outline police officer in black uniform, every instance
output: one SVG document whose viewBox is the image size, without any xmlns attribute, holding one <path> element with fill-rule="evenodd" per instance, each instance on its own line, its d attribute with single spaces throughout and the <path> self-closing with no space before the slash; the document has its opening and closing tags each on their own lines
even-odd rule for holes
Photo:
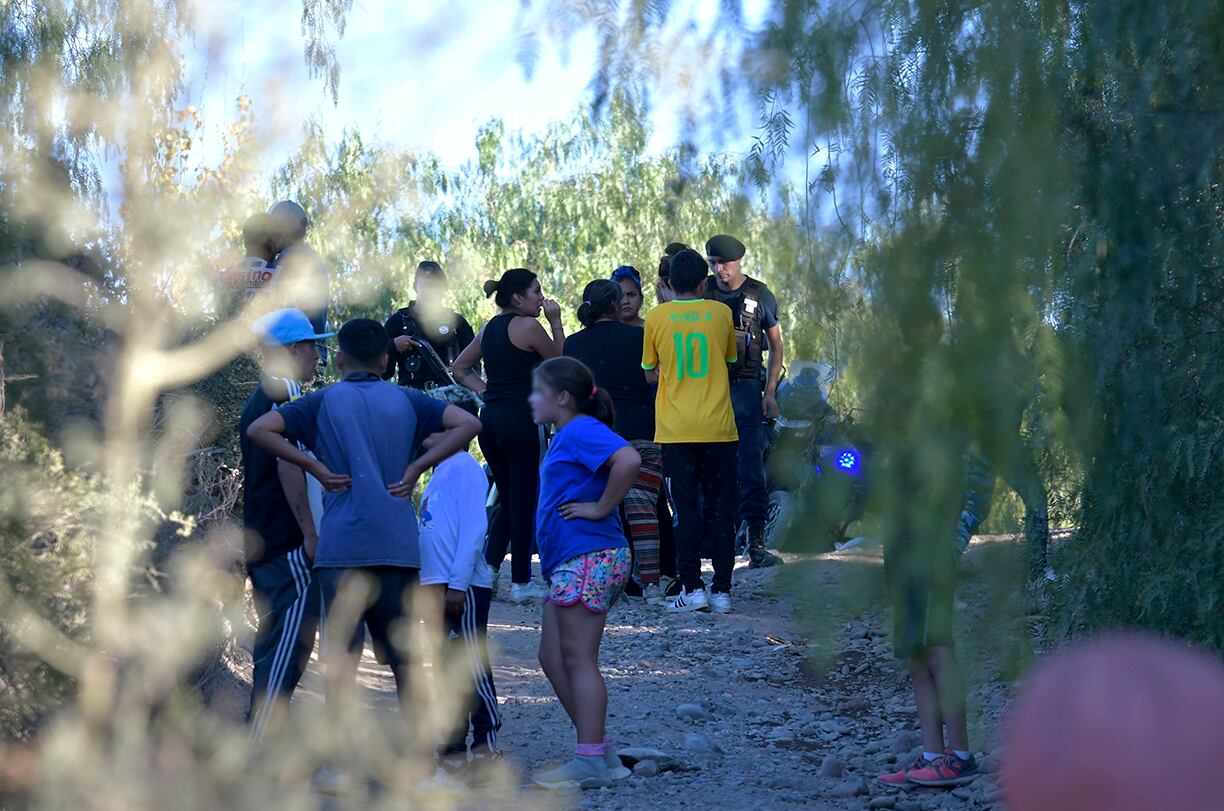
<svg viewBox="0 0 1224 811">
<path fill-rule="evenodd" d="M 419 263 L 415 272 L 413 288 L 417 298 L 390 316 L 384 326 L 392 342 L 388 352 L 388 366 L 383 376 L 386 380 L 396 374 L 398 385 L 423 389 L 430 386 L 445 386 L 451 382 L 443 371 L 434 368 L 420 350 L 422 343 L 428 343 L 448 369 L 465 347 L 474 340 L 474 330 L 462 316 L 445 306 L 444 298 L 449 286 L 446 276 L 438 262 L 426 260 Z"/>
<path fill-rule="evenodd" d="M 722 301 L 732 310 L 737 339 L 737 360 L 731 369 L 731 398 L 739 436 L 738 463 L 740 482 L 740 520 L 747 524 L 748 552 L 751 569 L 782 564 L 782 559 L 765 548 L 764 539 L 768 508 L 764 455 L 765 443 L 765 421 L 779 416 L 776 394 L 783 363 L 783 344 L 776 299 L 765 284 L 744 274 L 741 261 L 746 252 L 745 245 L 734 237 L 726 234 L 711 237 L 706 244 L 706 253 L 713 275 L 707 279 L 706 297 Z M 763 360 L 766 350 L 768 354 L 768 367 Z"/>
</svg>

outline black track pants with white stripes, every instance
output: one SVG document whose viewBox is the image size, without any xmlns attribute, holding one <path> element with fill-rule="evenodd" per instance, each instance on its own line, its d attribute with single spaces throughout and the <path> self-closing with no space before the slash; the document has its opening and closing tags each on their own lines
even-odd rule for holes
<svg viewBox="0 0 1224 811">
<path fill-rule="evenodd" d="M 459 754 L 467 751 L 467 735 L 470 723 L 473 751 L 480 749 L 496 750 L 497 734 L 502 725 L 487 647 L 487 629 L 492 591 L 486 588 L 472 587 L 468 590 L 463 614 L 459 616 L 447 613 L 446 626 L 452 656 L 457 658 L 471 674 L 471 681 L 464 686 L 470 691 L 470 698 L 461 723 L 441 750 L 443 754 Z"/>
<path fill-rule="evenodd" d="M 301 547 L 291 552 L 264 560 L 248 567 L 259 617 L 253 655 L 254 663 L 252 692 L 248 716 L 252 736 L 256 741 L 262 738 L 278 707 L 289 700 L 303 673 L 315 644 L 319 620 L 320 598 L 317 583 L 312 576 L 310 563 Z"/>
</svg>

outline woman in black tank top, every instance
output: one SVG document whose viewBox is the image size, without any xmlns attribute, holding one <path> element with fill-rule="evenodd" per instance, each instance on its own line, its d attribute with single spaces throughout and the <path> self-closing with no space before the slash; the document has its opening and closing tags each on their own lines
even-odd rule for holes
<svg viewBox="0 0 1224 811">
<path fill-rule="evenodd" d="M 545 358 L 533 349 L 524 350 L 515 345 L 509 335 L 510 324 L 516 319 L 527 317 L 511 312 L 498 314 L 487 323 L 480 337 L 480 349 L 486 372 L 486 386 L 483 398 L 486 403 L 510 400 L 525 404 L 531 392 L 533 370 Z"/>
<path fill-rule="evenodd" d="M 520 602 L 544 598 L 544 590 L 531 583 L 531 561 L 540 459 L 543 448 L 540 428 L 534 424 L 528 403 L 534 368 L 543 360 L 560 355 L 565 344 L 559 304 L 544 298 L 535 273 L 518 267 L 503 274 L 500 280 L 485 282 L 485 295 L 495 295 L 500 313 L 489 321 L 470 345 L 457 357 L 452 371 L 457 381 L 481 395 L 486 403 L 481 413 L 482 430 L 478 440 L 499 491 L 500 505 L 491 522 L 486 557 L 488 564 L 498 571 L 509 549 L 512 559 L 512 600 Z M 547 318 L 551 329 L 551 338 L 537 320 L 542 311 Z M 482 379 L 472 369 L 482 359 L 487 380 Z"/>
</svg>

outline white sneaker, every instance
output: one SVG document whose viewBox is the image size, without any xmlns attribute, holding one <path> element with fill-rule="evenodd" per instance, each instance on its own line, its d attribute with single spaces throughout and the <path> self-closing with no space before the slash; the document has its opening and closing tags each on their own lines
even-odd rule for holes
<svg viewBox="0 0 1224 811">
<path fill-rule="evenodd" d="M 670 613 L 679 613 L 696 611 L 709 610 L 710 606 L 706 591 L 703 587 L 693 592 L 688 592 L 682 588 L 681 593 L 665 605 L 665 610 Z"/>
<path fill-rule="evenodd" d="M 657 583 L 650 583 L 642 586 L 643 598 L 646 603 L 650 605 L 659 605 L 665 602 L 666 598 L 661 584 Z"/>
<path fill-rule="evenodd" d="M 710 592 L 708 599 L 710 610 L 716 613 L 724 614 L 731 612 L 731 599 L 729 593 Z"/>
<path fill-rule="evenodd" d="M 547 595 L 546 589 L 533 582 L 524 584 L 512 583 L 511 588 L 511 601 L 515 603 L 522 604 L 537 601 L 542 601 Z"/>
<path fill-rule="evenodd" d="M 585 756 L 576 756 L 560 767 L 544 772 L 538 772 L 533 775 L 533 781 L 540 787 L 550 789 L 590 789 L 608 787 L 612 781 L 608 773 L 607 763 L 603 757 Z"/>
</svg>

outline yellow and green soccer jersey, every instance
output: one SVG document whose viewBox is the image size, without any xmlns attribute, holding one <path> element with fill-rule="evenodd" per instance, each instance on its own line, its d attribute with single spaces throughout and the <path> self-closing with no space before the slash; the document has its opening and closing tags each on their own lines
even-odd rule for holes
<svg viewBox="0 0 1224 811">
<path fill-rule="evenodd" d="M 736 361 L 736 341 L 731 311 L 725 304 L 712 300 L 675 300 L 653 308 L 646 317 L 642 365 L 645 370 L 659 369 L 659 381 L 656 402 L 656 442 L 662 444 L 732 442 L 738 439 L 730 396 L 727 364 Z"/>
</svg>

